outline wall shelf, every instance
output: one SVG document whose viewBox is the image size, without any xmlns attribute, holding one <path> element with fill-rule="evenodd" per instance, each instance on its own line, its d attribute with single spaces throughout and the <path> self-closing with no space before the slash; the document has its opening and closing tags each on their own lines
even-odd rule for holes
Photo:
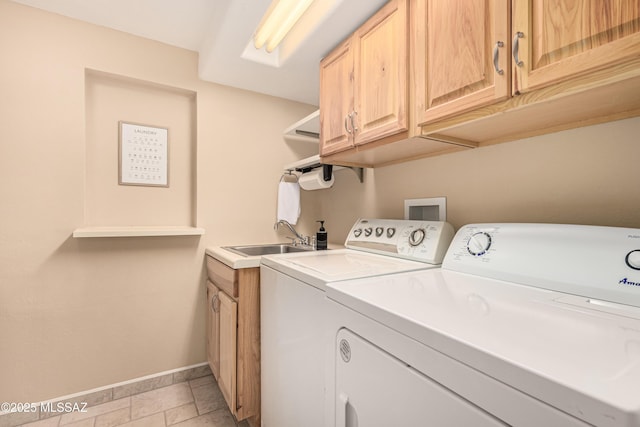
<svg viewBox="0 0 640 427">
<path fill-rule="evenodd" d="M 317 144 L 319 143 L 320 122 L 319 121 L 319 110 L 316 111 L 285 129 L 283 133 L 283 138 L 288 141 L 301 142 L 307 142 Z"/>
<path fill-rule="evenodd" d="M 73 235 L 74 238 L 118 237 L 145 237 L 168 236 L 199 236 L 205 234 L 205 230 L 203 228 L 183 226 L 97 226 L 93 227 L 85 227 L 74 230 Z"/>
<path fill-rule="evenodd" d="M 285 129 L 283 136 L 286 141 L 309 142 L 319 144 L 320 121 L 319 116 L 320 109 L 319 109 Z M 303 173 L 322 166 L 319 154 L 314 155 L 284 166 L 285 171 L 290 173 L 296 171 Z M 337 165 L 333 167 L 333 171 L 344 169 L 350 169 L 354 171 L 358 177 L 359 181 L 363 183 L 363 168 L 359 167 L 341 166 Z"/>
</svg>

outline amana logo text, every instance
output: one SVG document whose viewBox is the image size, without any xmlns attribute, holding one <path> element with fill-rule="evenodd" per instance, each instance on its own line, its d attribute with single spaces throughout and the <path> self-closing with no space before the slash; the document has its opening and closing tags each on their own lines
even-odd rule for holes
<svg viewBox="0 0 640 427">
<path fill-rule="evenodd" d="M 640 286 L 640 283 L 638 282 L 634 282 L 629 280 L 625 277 L 619 281 L 619 284 L 621 284 L 635 286 Z"/>
</svg>

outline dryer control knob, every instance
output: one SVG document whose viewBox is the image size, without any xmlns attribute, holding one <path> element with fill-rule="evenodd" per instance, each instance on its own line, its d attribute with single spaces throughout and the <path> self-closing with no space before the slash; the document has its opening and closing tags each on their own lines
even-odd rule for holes
<svg viewBox="0 0 640 427">
<path fill-rule="evenodd" d="M 394 227 L 388 227 L 387 230 L 386 234 L 388 238 L 392 238 L 395 234 L 396 230 Z"/>
<path fill-rule="evenodd" d="M 373 231 L 371 227 L 368 227 L 364 229 L 365 236 L 367 237 L 371 236 L 371 235 Z"/>
<path fill-rule="evenodd" d="M 382 227 L 376 227 L 375 232 L 376 237 L 378 237 L 382 236 L 383 232 L 384 232 L 384 228 Z"/>
<path fill-rule="evenodd" d="M 362 233 L 362 229 L 358 228 L 359 229 L 354 230 L 354 235 L 357 239 L 358 236 L 359 238 Z"/>
<path fill-rule="evenodd" d="M 472 235 L 469 239 L 467 245 L 467 249 L 470 254 L 474 256 L 481 256 L 485 254 L 491 246 L 492 242 L 491 236 L 485 232 L 477 232 Z"/>
<path fill-rule="evenodd" d="M 625 260 L 627 265 L 631 268 L 635 270 L 640 270 L 640 249 L 639 249 L 631 251 L 627 254 Z"/>
<path fill-rule="evenodd" d="M 421 244 L 424 240 L 426 236 L 426 231 L 422 227 L 411 232 L 410 236 L 409 237 L 409 244 L 412 246 L 417 246 Z"/>
</svg>

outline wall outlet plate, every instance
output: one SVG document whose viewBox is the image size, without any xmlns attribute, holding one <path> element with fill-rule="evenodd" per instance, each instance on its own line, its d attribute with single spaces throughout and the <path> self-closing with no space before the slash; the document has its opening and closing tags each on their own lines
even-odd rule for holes
<svg viewBox="0 0 640 427">
<path fill-rule="evenodd" d="M 438 197 L 434 198 L 408 199 L 404 200 L 404 219 L 416 220 L 439 221 L 446 221 L 446 197 Z"/>
</svg>

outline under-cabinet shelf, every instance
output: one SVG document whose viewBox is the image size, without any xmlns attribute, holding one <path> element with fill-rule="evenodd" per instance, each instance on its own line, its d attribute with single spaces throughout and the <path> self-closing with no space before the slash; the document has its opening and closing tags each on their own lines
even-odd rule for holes
<svg viewBox="0 0 640 427">
<path fill-rule="evenodd" d="M 288 141 L 299 142 L 307 142 L 315 144 L 319 144 L 319 133 L 320 129 L 319 114 L 319 110 L 316 111 L 305 117 L 284 130 L 283 134 L 283 138 Z"/>
<path fill-rule="evenodd" d="M 73 233 L 74 238 L 118 237 L 144 237 L 167 236 L 197 236 L 205 234 L 204 228 L 184 226 L 92 226 L 75 229 Z"/>
</svg>

